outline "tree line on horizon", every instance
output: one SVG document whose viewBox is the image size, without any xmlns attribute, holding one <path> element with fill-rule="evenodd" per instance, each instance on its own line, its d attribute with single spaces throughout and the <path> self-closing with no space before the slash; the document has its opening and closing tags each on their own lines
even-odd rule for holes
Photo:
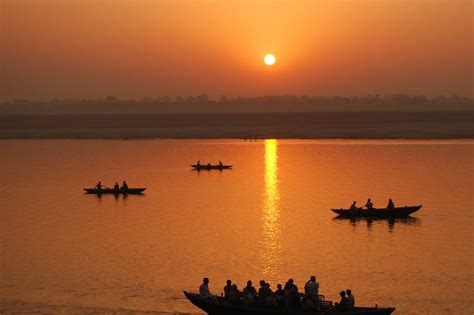
<svg viewBox="0 0 474 315">
<path fill-rule="evenodd" d="M 474 99 L 463 96 L 441 96 L 429 97 L 422 95 L 396 94 L 389 95 L 345 96 L 317 96 L 273 95 L 254 97 L 227 97 L 223 96 L 218 100 L 211 100 L 207 95 L 203 95 L 183 97 L 179 96 L 174 97 L 166 96 L 152 98 L 148 97 L 140 99 L 122 99 L 112 96 L 94 99 L 53 99 L 49 101 L 40 101 L 17 99 L 0 103 L 0 114 L 91 114 L 176 113 L 228 113 L 251 112 L 307 112 L 330 111 L 435 111 L 443 110 L 464 111 L 474 111 Z"/>
</svg>

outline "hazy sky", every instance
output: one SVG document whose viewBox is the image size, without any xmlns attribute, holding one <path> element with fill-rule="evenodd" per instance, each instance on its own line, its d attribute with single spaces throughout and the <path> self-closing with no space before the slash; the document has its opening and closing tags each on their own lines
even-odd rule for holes
<svg viewBox="0 0 474 315">
<path fill-rule="evenodd" d="M 110 95 L 127 98 L 148 96 L 208 94 L 212 96 L 251 96 L 269 94 L 352 95 L 404 92 L 429 95 L 450 94 L 473 96 L 473 26 L 474 0 L 317 0 L 309 1 L 287 0 L 276 1 L 258 0 L 218 0 L 212 1 L 186 0 L 0 0 L 0 99 L 25 98 L 31 99 L 100 97 Z M 263 64 L 263 57 L 268 51 L 276 55 L 277 62 L 272 68 Z"/>
</svg>

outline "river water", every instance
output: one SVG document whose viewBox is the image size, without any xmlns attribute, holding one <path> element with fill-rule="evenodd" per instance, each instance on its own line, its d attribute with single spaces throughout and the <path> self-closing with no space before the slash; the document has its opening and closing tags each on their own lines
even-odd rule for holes
<svg viewBox="0 0 474 315">
<path fill-rule="evenodd" d="M 211 291 L 220 294 L 227 278 L 236 281 L 241 289 L 247 279 L 269 281 L 273 288 L 292 277 L 301 288 L 310 275 L 316 275 L 326 299 L 337 300 L 339 290 L 351 288 L 359 305 L 396 306 L 398 314 L 472 314 L 474 310 L 472 295 L 473 289 L 473 141 L 444 141 L 262 140 L 255 142 L 236 140 L 0 140 L 0 239 L 1 243 L 0 312 L 76 314 L 91 313 L 111 314 L 151 312 L 164 313 L 200 313 L 183 298 L 182 290 L 196 290 L 203 276 L 209 276 Z M 385 206 L 389 197 L 398 205 L 423 204 L 423 208 L 407 220 L 352 221 L 336 219 L 330 208 L 348 207 L 355 199 L 362 206 L 369 196 L 377 206 Z M 125 178 L 131 187 L 147 186 L 145 195 L 124 197 L 84 195 L 81 190 L 99 180 L 109 186 Z M 198 160 L 202 163 L 222 161 L 234 165 L 234 170 L 193 172 L 189 165 Z"/>
</svg>

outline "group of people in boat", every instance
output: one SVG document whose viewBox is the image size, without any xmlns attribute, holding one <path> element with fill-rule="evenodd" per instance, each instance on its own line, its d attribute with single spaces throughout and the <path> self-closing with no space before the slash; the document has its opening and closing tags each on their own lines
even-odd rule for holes
<svg viewBox="0 0 474 315">
<path fill-rule="evenodd" d="M 374 207 L 372 202 L 370 198 L 369 198 L 366 203 L 365 206 L 361 208 L 360 208 L 356 205 L 356 201 L 354 201 L 351 205 L 349 209 L 353 211 L 360 210 L 364 208 L 365 207 L 367 210 L 371 210 L 375 208 Z M 395 207 L 394 203 L 391 198 L 388 201 L 387 207 L 386 208 L 390 210 L 393 210 Z"/>
<path fill-rule="evenodd" d="M 196 164 L 197 167 L 210 167 L 213 165 L 209 162 L 208 164 L 202 165 L 201 164 L 199 159 Z M 219 160 L 218 166 L 219 165 L 221 167 L 223 167 L 223 163 Z"/>
<path fill-rule="evenodd" d="M 260 280 L 258 291 L 253 285 L 252 281 L 248 280 L 246 285 L 241 291 L 236 284 L 229 279 L 224 287 L 222 297 L 228 302 L 236 306 L 242 305 L 253 306 L 271 306 L 283 309 L 300 309 L 320 311 L 320 305 L 319 284 L 316 280 L 316 276 L 311 276 L 304 286 L 304 293 L 300 293 L 293 279 L 289 279 L 284 286 L 277 284 L 277 289 L 273 291 L 270 284 L 264 280 Z M 340 292 L 341 299 L 337 307 L 344 309 L 349 309 L 355 307 L 355 300 L 350 289 Z M 212 300 L 217 300 L 217 296 L 211 294 L 209 287 L 209 278 L 204 278 L 202 283 L 199 288 L 199 293 L 200 297 Z"/>
<path fill-rule="evenodd" d="M 117 183 L 119 182 L 115 182 L 113 189 L 116 190 L 127 190 L 129 188 L 125 180 L 124 180 L 121 186 Z M 100 180 L 96 185 L 95 188 L 96 189 L 100 190 L 104 188 L 105 188 L 102 184 Z"/>
</svg>

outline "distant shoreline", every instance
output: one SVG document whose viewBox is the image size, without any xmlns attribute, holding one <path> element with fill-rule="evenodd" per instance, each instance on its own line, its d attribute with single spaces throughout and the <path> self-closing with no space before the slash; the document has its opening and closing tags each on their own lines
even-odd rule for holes
<svg viewBox="0 0 474 315">
<path fill-rule="evenodd" d="M 301 113 L 250 113 L 228 114 L 140 114 L 104 115 L 0 115 L 0 139 L 255 139 L 264 139 L 268 138 L 283 139 L 412 139 L 426 140 L 431 139 L 474 139 L 474 111 L 432 111 L 428 112 L 323 112 Z"/>
</svg>

